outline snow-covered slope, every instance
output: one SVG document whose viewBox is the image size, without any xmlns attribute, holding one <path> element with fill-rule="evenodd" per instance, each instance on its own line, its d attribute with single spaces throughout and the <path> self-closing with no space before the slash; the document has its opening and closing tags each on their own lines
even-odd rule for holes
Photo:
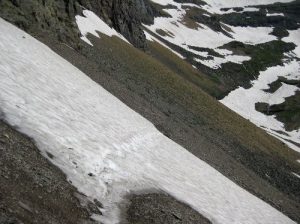
<svg viewBox="0 0 300 224">
<path fill-rule="evenodd" d="M 288 132 L 284 130 L 284 124 L 274 118 L 276 116 L 268 116 L 255 110 L 255 103 L 260 102 L 264 102 L 270 104 L 279 104 L 284 102 L 285 98 L 294 95 L 296 91 L 300 89 L 296 86 L 284 84 L 273 94 L 268 93 L 263 90 L 268 89 L 268 85 L 277 80 L 278 76 L 283 76 L 289 79 L 300 79 L 300 64 L 296 60 L 286 63 L 282 66 L 271 67 L 261 73 L 258 79 L 253 82 L 253 86 L 251 88 L 247 89 L 241 87 L 233 91 L 221 101 L 225 105 L 263 129 L 274 136 L 282 140 L 293 149 L 300 152 L 300 148 L 293 144 L 288 140 L 295 142 L 300 143 L 300 130 L 296 130 Z"/>
<path fill-rule="evenodd" d="M 257 44 L 267 42 L 277 38 L 269 33 L 273 32 L 271 27 L 237 27 L 226 25 L 226 27 L 230 30 L 225 36 L 225 28 L 224 28 L 224 33 L 215 31 L 204 24 L 195 21 L 198 27 L 194 28 L 189 27 L 184 23 L 184 18 L 187 13 L 187 9 L 196 8 L 201 8 L 204 6 L 193 5 L 195 4 L 177 3 L 172 0 L 162 1 L 157 0 L 156 3 L 164 5 L 172 5 L 172 8 L 163 9 L 172 17 L 156 17 L 153 25 L 145 25 L 145 27 L 158 35 L 167 41 L 181 47 L 186 50 L 197 55 L 209 57 L 213 55 L 208 55 L 208 52 L 201 52 L 193 50 L 191 47 L 209 48 L 218 51 L 218 47 L 221 47 L 225 44 L 235 40 L 250 44 Z M 239 1 L 231 1 L 237 4 L 222 4 L 219 2 L 213 2 L 212 7 L 216 8 L 215 4 L 222 8 L 231 6 L 231 7 L 240 5 L 244 6 L 244 4 L 240 4 Z M 171 35 L 162 35 L 157 31 L 162 30 Z M 218 57 L 213 60 L 217 61 Z M 208 13 L 204 15 L 210 16 Z M 216 66 L 212 66 L 213 69 Z"/>
<path fill-rule="evenodd" d="M 251 60 L 250 56 L 235 52 L 222 47 L 226 44 L 236 41 L 250 45 L 256 45 L 273 41 L 279 39 L 271 34 L 273 30 L 273 26 L 263 27 L 245 27 L 233 26 L 221 23 L 222 32 L 214 30 L 205 24 L 200 22 L 194 21 L 197 27 L 192 28 L 187 25 L 185 21 L 188 11 L 194 8 L 200 9 L 207 13 L 202 15 L 210 17 L 214 15 L 235 12 L 232 8 L 237 7 L 244 7 L 243 11 L 259 11 L 259 9 L 255 10 L 245 6 L 271 4 L 278 1 L 243 1 L 206 1 L 207 5 L 198 5 L 187 3 L 178 3 L 172 0 L 157 0 L 152 2 L 168 7 L 164 11 L 168 13 L 172 17 L 161 17 L 155 18 L 153 25 L 144 25 L 146 29 L 157 35 L 168 43 L 178 46 L 194 55 L 193 60 L 198 63 L 213 69 L 218 69 L 227 63 L 233 63 L 243 65 L 243 62 Z M 283 123 L 277 120 L 275 116 L 268 116 L 260 112 L 255 109 L 255 103 L 262 102 L 270 104 L 274 103 L 275 98 L 279 102 L 284 102 L 286 97 L 292 96 L 300 89 L 296 86 L 284 84 L 276 93 L 272 94 L 264 91 L 271 83 L 276 81 L 279 76 L 289 79 L 299 79 L 299 70 L 300 64 L 295 60 L 289 60 L 294 56 L 300 58 L 299 53 L 299 30 L 289 30 L 289 36 L 281 39 L 288 43 L 295 43 L 297 46 L 295 50 L 285 55 L 285 64 L 272 67 L 265 70 L 261 71 L 258 80 L 253 82 L 251 89 L 246 89 L 242 87 L 238 88 L 225 98 L 221 102 L 233 110 L 281 140 L 295 150 L 300 152 L 300 148 L 295 143 L 300 143 L 300 130 L 286 131 Z M 102 33 L 109 36 L 117 36 L 126 41 L 124 37 L 109 26 L 92 12 L 88 10 L 83 11 L 84 17 L 76 15 L 76 22 L 82 34 L 82 39 L 92 45 L 86 36 L 90 33 L 98 37 L 98 32 Z M 170 50 L 181 58 L 185 58 L 181 53 L 173 49 L 145 30 L 147 40 L 157 42 Z M 267 13 L 266 16 L 282 16 L 282 13 Z M 231 10 L 223 11 L 224 8 L 231 8 Z M 245 96 L 243 101 L 240 100 L 241 96 Z M 200 52 L 194 48 L 201 48 Z M 292 2 L 287 0 L 279 2 Z M 215 54 L 211 54 L 212 50 Z"/>
<path fill-rule="evenodd" d="M 177 2 L 173 0 L 151 0 L 162 7 L 164 11 L 171 16 L 167 17 L 156 17 L 153 25 L 144 25 L 146 36 L 149 41 L 158 41 L 170 47 L 175 46 L 172 50 L 179 54 L 194 66 L 225 83 L 232 92 L 220 102 L 254 123 L 282 141 L 296 151 L 300 151 L 300 129 L 287 130 L 286 125 L 275 116 L 266 115 L 256 110 L 255 104 L 259 102 L 274 104 L 274 99 L 283 104 L 286 97 L 294 96 L 300 90 L 297 85 L 284 84 L 274 93 L 266 92 L 270 85 L 280 77 L 284 77 L 288 80 L 299 80 L 300 66 L 299 57 L 299 22 L 294 25 L 298 30 L 288 30 L 284 24 L 290 23 L 291 19 L 286 17 L 285 13 L 278 11 L 278 7 L 269 11 L 268 6 L 277 3 L 290 3 L 294 0 L 234 1 L 206 0 L 196 4 L 191 4 L 192 1 L 183 1 Z M 284 48 L 286 52 L 277 58 L 277 62 L 263 64 L 272 53 L 278 51 L 277 46 L 285 43 L 294 43 L 297 47 L 292 51 L 287 51 L 288 47 Z M 289 36 L 283 38 L 276 32 L 283 29 Z M 261 56 L 263 47 L 268 45 L 274 48 L 268 48 L 268 52 Z M 242 25 L 224 24 L 223 20 Z M 235 72 L 239 74 L 235 78 Z M 231 71 L 230 65 L 234 66 Z M 266 17 L 277 17 L 272 19 Z M 243 13 L 244 16 L 237 16 Z M 158 37 L 155 40 L 152 36 Z M 243 20 L 240 24 L 238 20 Z M 242 50 L 247 48 L 246 52 Z"/>
<path fill-rule="evenodd" d="M 295 223 L 281 213 L 235 184 L 208 165 L 191 154 L 156 130 L 152 124 L 129 108 L 116 98 L 47 47 L 17 28 L 0 19 L 0 27 L 1 31 L 0 40 L 0 107 L 5 120 L 35 140 L 40 150 L 45 156 L 49 152 L 54 156 L 52 162 L 62 169 L 72 183 L 80 191 L 89 197 L 96 198 L 104 203 L 104 217 L 93 217 L 100 218 L 105 223 L 115 223 L 119 220 L 117 204 L 125 194 L 132 190 L 140 190 L 152 188 L 163 190 L 188 204 L 215 223 Z"/>
<path fill-rule="evenodd" d="M 253 81 L 251 88 L 247 89 L 241 87 L 233 91 L 221 101 L 222 103 L 260 127 L 264 129 L 269 133 L 286 143 L 291 148 L 299 152 L 300 152 L 300 147 L 292 143 L 293 142 L 300 144 L 300 129 L 292 131 L 286 131 L 282 122 L 276 120 L 275 116 L 268 116 L 255 110 L 255 103 L 260 102 L 268 103 L 270 105 L 283 103 L 287 97 L 294 95 L 296 91 L 300 91 L 299 86 L 284 84 L 277 90 L 273 94 L 265 92 L 264 90 L 269 88 L 269 85 L 280 77 L 284 77 L 288 80 L 300 80 L 300 62 L 296 59 L 289 60 L 287 59 L 284 64 L 268 68 L 267 70 L 261 72 L 257 80 Z M 297 46 L 291 53 L 292 57 L 300 58 L 300 29 L 296 30 L 290 31 L 288 37 L 283 38 L 284 41 L 293 43 Z"/>
</svg>

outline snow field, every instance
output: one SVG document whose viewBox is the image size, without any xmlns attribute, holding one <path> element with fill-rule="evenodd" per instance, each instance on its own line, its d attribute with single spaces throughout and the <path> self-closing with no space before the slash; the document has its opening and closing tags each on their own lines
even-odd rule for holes
<svg viewBox="0 0 300 224">
<path fill-rule="evenodd" d="M 177 3 L 172 0 L 158 1 L 158 0 L 154 2 L 164 5 L 168 5 L 169 4 L 177 7 L 175 10 L 174 8 L 168 9 L 163 9 L 172 16 L 170 18 L 160 17 L 155 18 L 153 25 L 145 25 L 145 27 L 158 35 L 162 38 L 171 43 L 181 47 L 186 50 L 194 54 L 207 58 L 208 59 L 203 59 L 195 58 L 195 61 L 199 62 L 211 68 L 215 69 L 219 68 L 223 64 L 229 62 L 240 64 L 244 61 L 251 59 L 248 57 L 236 55 L 229 55 L 223 58 L 208 55 L 208 52 L 201 52 L 191 49 L 190 46 L 213 49 L 214 51 L 218 52 L 219 48 L 228 43 L 234 40 L 253 45 L 267 42 L 278 39 L 269 33 L 273 32 L 273 27 L 236 27 L 225 24 L 231 31 L 229 33 L 230 37 L 220 32 L 216 32 L 204 24 L 198 23 L 198 27 L 194 29 L 184 25 L 182 21 L 186 13 L 186 9 L 182 7 L 188 5 L 185 3 Z M 173 35 L 162 36 L 156 30 L 162 30 Z M 192 4 L 188 4 L 191 7 L 199 7 Z M 251 12 L 254 9 L 249 8 Z M 209 5 L 201 6 L 202 8 Z M 209 56 L 213 59 L 207 57 Z"/>
</svg>

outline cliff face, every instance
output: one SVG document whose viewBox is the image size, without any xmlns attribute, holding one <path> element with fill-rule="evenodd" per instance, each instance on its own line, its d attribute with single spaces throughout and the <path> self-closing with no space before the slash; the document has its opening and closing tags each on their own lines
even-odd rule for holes
<svg viewBox="0 0 300 224">
<path fill-rule="evenodd" d="M 79 44 L 78 43 L 79 32 L 77 31 L 76 24 L 72 17 L 74 18 L 75 13 L 79 12 L 81 9 L 78 3 L 73 2 L 65 0 L 51 1 L 53 0 L 31 0 L 27 1 L 15 0 L 2 0 L 0 3 L 0 16 L 10 22 L 16 25 L 22 29 L 28 32 L 39 33 L 44 32 L 48 34 L 54 33 L 59 40 L 67 43 L 74 47 Z"/>
<path fill-rule="evenodd" d="M 78 36 L 80 35 L 75 22 L 75 15 L 80 14 L 84 8 L 92 10 L 106 22 L 113 27 L 130 41 L 135 47 L 144 49 L 146 46 L 145 36 L 142 29 L 142 23 L 146 23 L 149 24 L 153 22 L 155 13 L 157 13 L 155 7 L 146 0 L 131 0 L 127 1 L 117 0 L 99 0 L 97 1 L 89 0 L 30 0 L 26 1 L 16 0 L 0 0 L 0 16 L 10 22 L 16 25 L 26 31 L 34 31 L 32 30 L 42 31 L 46 33 L 55 33 L 60 41 L 67 43 L 73 47 L 77 47 L 80 45 Z"/>
<path fill-rule="evenodd" d="M 86 0 L 82 0 L 77 2 L 84 7 L 90 9 L 105 20 L 108 24 L 116 29 L 120 33 L 124 36 L 135 46 L 139 48 L 145 48 L 145 37 L 144 33 L 142 29 L 142 23 L 146 23 L 148 24 L 153 23 L 154 18 L 155 8 L 146 0 L 131 0 L 127 1 L 117 0 L 104 0 L 96 1 Z M 76 5 L 76 0 L 75 2 L 71 0 L 69 3 L 70 4 Z"/>
<path fill-rule="evenodd" d="M 96 10 L 96 13 L 102 17 L 108 24 L 112 26 L 119 32 L 124 36 L 134 45 L 139 48 L 145 48 L 145 36 L 142 30 L 141 23 L 153 23 L 154 17 L 154 7 L 146 0 L 131 0 L 127 1 L 117 0 L 110 1 L 112 0 L 90 1 L 88 0 L 92 6 L 91 9 Z M 86 3 L 82 3 L 82 5 L 86 5 Z"/>
</svg>

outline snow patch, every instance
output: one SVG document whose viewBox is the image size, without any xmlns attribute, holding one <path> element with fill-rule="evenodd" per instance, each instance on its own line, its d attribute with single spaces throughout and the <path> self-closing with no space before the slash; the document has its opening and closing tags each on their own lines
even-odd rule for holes
<svg viewBox="0 0 300 224">
<path fill-rule="evenodd" d="M 215 223 L 261 223 L 265 224 L 294 223 L 293 221 L 266 203 L 246 191 L 228 179 L 211 167 L 162 134 L 148 121 L 128 107 L 80 71 L 47 47 L 17 28 L 0 18 L 0 91 L 0 107 L 4 114 L 7 122 L 34 139 L 38 147 L 45 156 L 47 151 L 55 156 L 52 162 L 65 172 L 67 177 L 79 191 L 91 198 L 96 198 L 104 204 L 104 215 L 102 222 L 111 224 L 119 222 L 119 215 L 118 204 L 124 195 L 132 190 L 155 189 L 160 189 L 166 192 L 192 207 Z M 93 216 L 94 220 L 100 218 Z"/>
<path fill-rule="evenodd" d="M 284 16 L 284 13 L 267 13 L 266 15 L 267 17 L 274 16 Z"/>
<path fill-rule="evenodd" d="M 289 32 L 289 36 L 282 39 L 283 41 L 288 42 L 294 43 L 296 46 L 296 47 L 293 51 L 296 56 L 300 59 L 300 28 L 296 30 L 287 31 Z"/>
<path fill-rule="evenodd" d="M 214 51 L 223 56 L 223 58 L 214 56 L 209 56 L 212 57 L 213 57 L 213 59 L 207 60 L 202 60 L 198 58 L 194 58 L 194 60 L 203 64 L 211 68 L 216 69 L 220 68 L 222 65 L 223 64 L 230 62 L 238 64 L 242 64 L 245 61 L 251 60 L 251 57 L 248 56 L 234 55 L 232 51 L 225 49 L 219 48 L 214 49 Z"/>
<path fill-rule="evenodd" d="M 203 64 L 208 67 L 215 69 L 221 68 L 222 64 L 224 64 L 230 62 L 238 64 L 242 64 L 244 61 L 248 61 L 251 60 L 251 57 L 247 56 L 233 55 L 226 55 L 224 58 L 212 56 L 210 56 L 214 58 L 213 59 L 207 60 L 203 60 L 198 58 L 194 58 L 194 60 Z"/>
<path fill-rule="evenodd" d="M 269 89 L 268 85 L 277 80 L 280 75 L 288 79 L 295 79 L 299 78 L 300 68 L 300 63 L 294 59 L 293 61 L 286 63 L 282 66 L 271 67 L 260 73 L 258 79 L 252 82 L 252 87 L 248 89 L 240 87 L 233 91 L 221 101 L 220 102 L 250 121 L 259 127 L 261 127 L 274 136 L 284 142 L 293 149 L 300 152 L 300 148 L 286 140 L 290 140 L 300 144 L 300 130 L 297 130 L 289 132 L 284 129 L 284 124 L 279 121 L 273 116 L 268 116 L 260 112 L 255 109 L 255 103 L 260 102 L 264 102 L 270 104 L 279 104 L 284 102 L 284 98 L 294 95 L 296 91 L 300 89 L 296 86 L 284 84 L 273 94 L 265 92 L 264 89 Z M 286 135 L 280 133 L 282 132 L 288 134 Z"/>
<path fill-rule="evenodd" d="M 269 34 L 273 31 L 273 27 L 234 27 L 236 26 L 225 25 L 227 26 L 233 31 L 229 33 L 231 34 L 235 40 L 242 42 L 246 44 L 255 45 L 264 43 L 269 42 L 274 40 L 278 40 L 276 36 Z"/>
<path fill-rule="evenodd" d="M 227 12 L 220 9 L 227 8 L 234 8 L 238 7 L 240 8 L 244 8 L 245 11 L 252 7 L 247 7 L 249 6 L 264 5 L 273 4 L 277 2 L 286 3 L 294 1 L 295 0 L 250 0 L 252 1 L 246 0 L 225 0 L 227 1 L 221 0 L 203 0 L 208 4 L 201 7 L 211 13 L 224 14 Z"/>
<path fill-rule="evenodd" d="M 149 30 L 158 35 L 165 40 L 188 51 L 205 59 L 195 59 L 195 61 L 199 62 L 209 67 L 217 69 L 223 64 L 229 62 L 241 64 L 243 61 L 250 60 L 250 58 L 246 56 L 234 55 L 229 55 L 224 58 L 216 57 L 205 52 L 195 50 L 189 47 L 189 46 L 212 49 L 217 51 L 217 48 L 233 41 L 239 41 L 248 44 L 255 45 L 278 39 L 275 36 L 270 34 L 274 29 L 271 27 L 238 27 L 230 26 L 226 24 L 221 24 L 228 27 L 228 34 L 232 36 L 232 38 L 221 32 L 216 32 L 204 24 L 198 23 L 198 28 L 190 28 L 184 25 L 182 21 L 186 13 L 186 9 L 182 6 L 186 5 L 184 4 L 177 3 L 171 0 L 167 0 L 163 1 L 154 1 L 157 3 L 159 2 L 163 5 L 171 4 L 177 8 L 163 9 L 172 17 L 158 17 L 154 19 L 154 25 L 143 25 Z M 156 31 L 158 30 L 162 30 L 167 33 L 171 33 L 174 35 L 163 35 Z M 249 8 L 250 11 L 254 9 Z"/>
<path fill-rule="evenodd" d="M 206 8 L 207 11 L 211 13 L 223 14 L 238 13 L 240 14 L 246 12 L 256 12 L 260 10 L 259 8 L 249 7 L 245 7 L 238 11 L 237 11 L 233 8 L 228 9 L 230 10 L 224 10 L 218 9 L 212 10 L 209 6 L 205 6 L 201 8 Z"/>
<path fill-rule="evenodd" d="M 229 8 L 242 7 L 260 5 L 264 5 L 273 4 L 277 2 L 286 3 L 294 1 L 295 0 L 254 0 L 248 1 L 250 0 L 225 0 L 227 1 L 221 0 L 202 0 L 205 2 L 212 8 L 220 9 L 223 8 Z M 169 5 L 176 5 L 176 1 L 175 3 L 174 0 L 151 0 L 151 1 L 164 6 Z"/>
<path fill-rule="evenodd" d="M 188 46 L 204 47 L 215 48 L 223 45 L 233 40 L 221 33 L 217 33 L 202 23 L 197 29 L 192 29 L 187 27 L 180 22 L 182 18 L 186 13 L 184 9 L 181 9 L 181 6 L 178 2 L 178 9 L 165 9 L 172 17 L 159 17 L 154 19 L 154 24 L 149 26 L 150 25 L 145 25 L 145 27 L 163 38 L 171 43 L 175 44 L 191 52 L 191 50 Z M 174 35 L 173 37 L 169 36 L 163 36 L 155 31 L 160 29 L 169 32 L 173 33 Z M 197 53 L 197 51 L 194 52 Z"/>
<path fill-rule="evenodd" d="M 300 175 L 294 172 L 292 172 L 293 175 L 300 179 Z"/>
<path fill-rule="evenodd" d="M 107 25 L 104 21 L 99 18 L 96 14 L 91 11 L 87 10 L 83 10 L 83 12 L 82 12 L 84 16 L 77 15 L 75 18 L 76 18 L 76 22 L 79 29 L 81 33 L 82 34 L 81 39 L 87 43 L 93 46 L 91 42 L 89 41 L 87 37 L 88 33 L 89 33 L 99 38 L 97 31 L 111 37 L 116 36 L 120 38 L 126 42 L 129 43 L 124 37 L 115 30 Z"/>
</svg>

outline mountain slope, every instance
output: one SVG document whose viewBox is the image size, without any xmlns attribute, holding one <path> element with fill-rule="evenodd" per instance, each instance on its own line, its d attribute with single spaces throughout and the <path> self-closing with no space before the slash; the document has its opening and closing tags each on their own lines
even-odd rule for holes
<svg viewBox="0 0 300 224">
<path fill-rule="evenodd" d="M 299 121 L 300 112 L 298 107 L 290 104 L 286 107 L 282 106 L 280 112 L 275 115 L 267 113 L 262 113 L 255 107 L 255 103 L 265 103 L 271 107 L 277 103 L 284 103 L 286 97 L 293 97 L 293 102 L 297 102 L 299 88 L 297 84 L 284 83 L 282 87 L 271 92 L 264 91 L 281 76 L 288 80 L 299 80 L 300 56 L 298 51 L 299 45 L 300 15 L 296 12 L 300 5 L 300 1 L 280 1 L 283 3 L 275 3 L 276 1 L 247 2 L 233 1 L 222 2 L 216 1 L 170 1 L 156 1 L 169 16 L 165 17 L 155 17 L 153 24 L 145 25 L 145 31 L 147 35 L 151 34 L 178 53 L 186 60 L 213 80 L 217 80 L 223 92 L 217 95 L 218 100 L 224 98 L 221 102 L 233 110 L 285 143 L 294 150 L 299 151 L 300 136 Z M 262 78 L 269 70 L 274 74 L 272 77 Z M 243 103 L 236 99 L 247 95 Z M 281 102 L 272 103 L 278 97 L 282 98 Z M 224 97 L 232 91 L 231 95 Z M 245 105 L 251 109 L 246 110 Z M 254 85 L 256 79 L 258 84 Z"/>
<path fill-rule="evenodd" d="M 0 41 L 2 46 L 1 63 L 2 84 L 1 107 L 7 121 L 34 139 L 42 153 L 49 153 L 53 155 L 52 162 L 64 171 L 71 182 L 81 192 L 90 197 L 101 201 L 104 205 L 102 221 L 106 223 L 118 223 L 118 219 L 116 209 L 121 197 L 129 191 L 135 191 L 155 188 L 163 190 L 188 204 L 214 222 L 230 223 L 234 220 L 241 223 L 245 222 L 256 223 L 294 223 L 270 206 L 253 196 L 224 177 L 209 166 L 157 131 L 152 124 L 130 109 L 82 73 L 63 60 L 26 34 L 21 32 L 2 20 L 1 27 L 5 34 L 1 35 Z M 183 181 L 186 187 L 181 187 Z"/>
<path fill-rule="evenodd" d="M 199 72 L 164 48 L 153 41 L 148 42 L 147 54 L 134 48 L 116 37 L 108 37 L 100 33 L 100 39 L 90 35 L 86 37 L 92 42 L 93 47 L 80 41 L 78 30 L 74 28 L 74 41 L 67 42 L 57 39 L 56 32 L 36 29 L 33 22 L 30 32 L 83 71 L 135 110 L 151 121 L 161 132 L 182 145 L 198 157 L 206 161 L 229 178 L 282 211 L 295 220 L 299 219 L 297 212 L 299 204 L 299 179 L 292 173 L 299 173 L 298 154 L 283 145 L 218 103 L 211 97 L 204 93 L 201 89 L 215 96 L 219 94 L 222 90 L 220 83 Z M 75 16 L 66 17 L 69 22 L 75 21 Z M 75 50 L 67 46 L 77 46 Z"/>
</svg>

